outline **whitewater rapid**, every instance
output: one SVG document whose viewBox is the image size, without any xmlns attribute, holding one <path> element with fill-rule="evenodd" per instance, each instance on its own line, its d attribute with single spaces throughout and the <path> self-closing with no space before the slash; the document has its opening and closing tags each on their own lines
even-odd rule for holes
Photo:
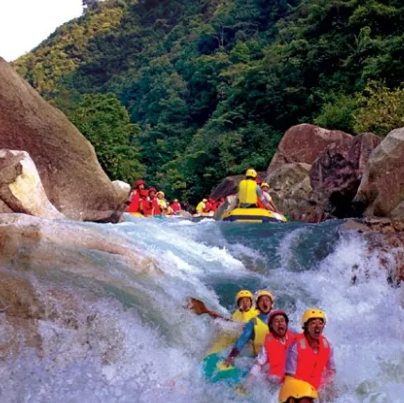
<svg viewBox="0 0 404 403">
<path fill-rule="evenodd" d="M 276 295 L 275 307 L 288 310 L 292 328 L 299 329 L 302 312 L 309 307 L 320 307 L 329 317 L 324 333 L 333 345 L 337 369 L 336 382 L 338 393 L 335 403 L 404 403 L 404 319 L 402 290 L 388 285 L 376 252 L 370 251 L 361 235 L 342 230 L 340 221 L 311 225 L 296 224 L 274 225 L 249 225 L 215 222 L 209 219 L 195 224 L 186 220 L 149 220 L 127 217 L 127 222 L 116 225 L 76 223 L 79 233 L 81 225 L 117 239 L 122 246 L 134 251 L 142 251 L 156 270 L 137 273 L 123 263 L 104 253 L 88 252 L 93 268 L 92 273 L 75 265 L 74 253 L 85 253 L 72 251 L 72 264 L 54 268 L 50 274 L 29 271 L 22 274 L 35 285 L 48 310 L 54 309 L 63 318 L 53 321 L 39 321 L 38 326 L 42 341 L 42 352 L 26 345 L 16 356 L 2 355 L 0 363 L 0 401 L 5 402 L 95 402 L 111 403 L 158 402 L 259 402 L 276 403 L 278 398 L 263 382 L 255 385 L 250 396 L 241 398 L 231 387 L 208 383 L 202 375 L 200 363 L 209 346 L 217 324 L 207 315 L 198 316 L 183 308 L 186 298 L 192 296 L 203 300 L 209 307 L 228 317 L 234 309 L 234 295 L 240 288 L 269 289 Z M 49 297 L 54 289 L 74 294 L 76 308 L 69 309 Z M 6 335 L 6 320 L 0 315 L 0 335 Z M 356 284 L 351 283 L 355 267 Z M 57 256 L 58 250 L 49 251 Z"/>
</svg>

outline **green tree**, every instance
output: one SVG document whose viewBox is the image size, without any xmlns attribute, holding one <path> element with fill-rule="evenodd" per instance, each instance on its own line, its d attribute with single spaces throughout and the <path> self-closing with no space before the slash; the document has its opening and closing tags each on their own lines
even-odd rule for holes
<svg viewBox="0 0 404 403">
<path fill-rule="evenodd" d="M 139 161 L 140 155 L 138 143 L 138 136 L 140 129 L 138 125 L 131 124 L 128 113 L 125 108 L 113 94 L 97 94 L 93 95 L 85 95 L 83 99 L 69 118 L 94 147 L 99 161 L 101 165 L 112 181 L 113 180 L 120 179 L 130 183 L 136 179 L 144 175 L 145 170 L 143 165 Z"/>
<path fill-rule="evenodd" d="M 394 89 L 390 89 L 380 82 L 370 81 L 367 86 L 364 94 L 360 96 L 359 100 L 362 106 L 355 115 L 355 127 L 356 131 L 361 132 L 370 131 L 383 136 L 387 135 L 393 129 L 404 126 L 404 86 Z"/>
</svg>

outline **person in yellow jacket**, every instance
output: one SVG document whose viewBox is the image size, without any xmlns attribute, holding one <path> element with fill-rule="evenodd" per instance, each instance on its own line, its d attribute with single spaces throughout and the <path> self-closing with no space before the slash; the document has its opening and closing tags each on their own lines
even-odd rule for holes
<svg viewBox="0 0 404 403">
<path fill-rule="evenodd" d="M 236 298 L 236 303 L 238 308 L 233 314 L 231 318 L 234 321 L 246 323 L 254 317 L 258 316 L 259 313 L 260 312 L 253 307 L 253 294 L 248 290 L 242 290 L 237 293 Z"/>
<path fill-rule="evenodd" d="M 257 173 L 254 169 L 251 168 L 246 171 L 246 178 L 239 183 L 238 200 L 238 206 L 242 208 L 258 208 L 258 198 L 269 211 L 270 207 L 259 185 L 256 183 Z"/>
<path fill-rule="evenodd" d="M 264 290 L 259 290 L 256 295 L 256 308 L 259 312 L 258 316 L 249 320 L 244 328 L 243 332 L 236 342 L 224 364 L 228 367 L 240 353 L 242 349 L 246 346 L 249 341 L 252 341 L 254 355 L 257 356 L 261 349 L 264 342 L 265 336 L 269 331 L 268 324 L 268 316 L 271 310 L 272 310 L 274 298 L 271 292 Z"/>
<path fill-rule="evenodd" d="M 201 213 L 205 211 L 207 200 L 205 197 L 197 206 L 196 209 L 196 215 L 200 215 Z"/>
</svg>

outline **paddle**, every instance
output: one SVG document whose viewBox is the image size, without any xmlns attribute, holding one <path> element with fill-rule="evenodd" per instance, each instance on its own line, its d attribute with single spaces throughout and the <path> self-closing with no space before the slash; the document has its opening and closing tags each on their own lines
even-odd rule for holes
<svg viewBox="0 0 404 403">
<path fill-rule="evenodd" d="M 220 318 L 229 321 L 231 321 L 231 319 L 226 318 L 221 315 L 215 311 L 209 310 L 204 303 L 204 302 L 198 299 L 192 297 L 188 297 L 186 300 L 185 308 L 191 310 L 196 314 L 198 315 L 207 314 L 214 318 Z"/>
</svg>

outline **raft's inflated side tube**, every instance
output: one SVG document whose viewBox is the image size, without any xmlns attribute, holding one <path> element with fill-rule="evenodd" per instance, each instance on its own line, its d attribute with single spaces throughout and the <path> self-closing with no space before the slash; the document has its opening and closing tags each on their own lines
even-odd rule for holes
<svg viewBox="0 0 404 403">
<path fill-rule="evenodd" d="M 277 223 L 288 222 L 285 216 L 281 214 L 259 208 L 237 208 L 229 212 L 225 212 L 221 221 L 232 222 L 257 223 Z"/>
<path fill-rule="evenodd" d="M 236 341 L 242 328 L 236 331 L 222 332 L 219 337 L 217 337 L 203 361 L 203 372 L 205 376 L 210 382 L 215 383 L 221 381 L 223 381 L 231 385 L 235 385 L 240 383 L 247 377 L 249 370 L 238 368 L 237 366 L 231 365 L 227 367 L 223 364 L 230 351 L 230 349 Z"/>
<path fill-rule="evenodd" d="M 145 218 L 146 217 L 142 214 L 138 212 L 131 212 L 127 213 L 129 214 L 136 217 L 141 217 Z"/>
<path fill-rule="evenodd" d="M 127 213 L 129 214 L 136 217 L 147 218 L 163 219 L 167 218 L 165 216 L 161 215 L 148 216 L 144 216 L 144 215 L 138 212 L 129 212 L 131 213 Z"/>
</svg>

